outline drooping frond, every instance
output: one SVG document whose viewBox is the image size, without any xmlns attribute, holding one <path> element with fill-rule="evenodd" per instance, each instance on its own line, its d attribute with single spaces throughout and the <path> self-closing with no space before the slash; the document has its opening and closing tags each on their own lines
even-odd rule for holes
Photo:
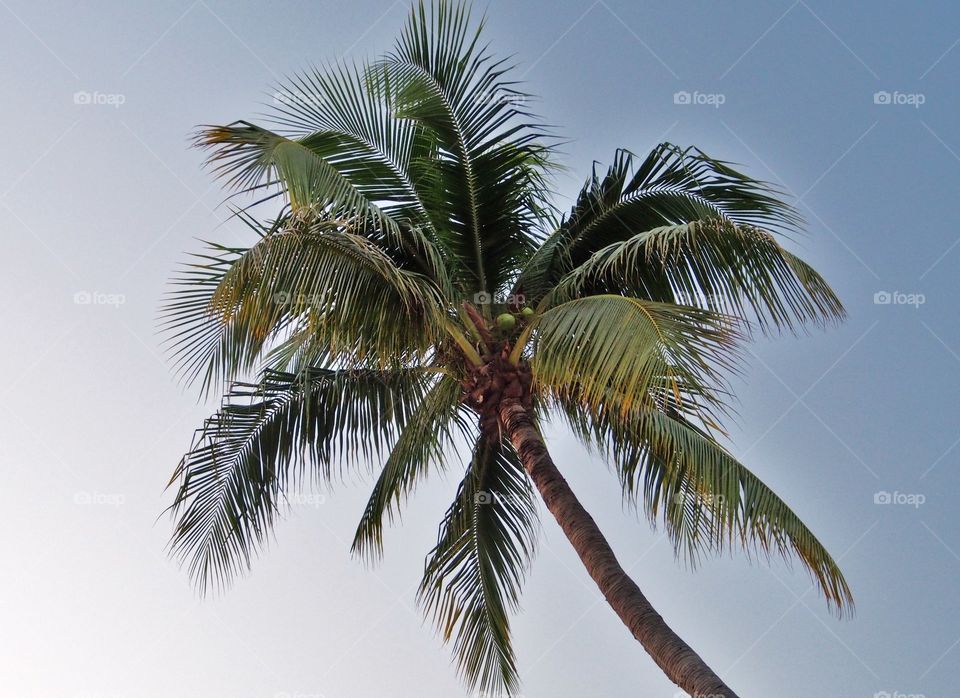
<svg viewBox="0 0 960 698">
<path fill-rule="evenodd" d="M 189 385 L 200 379 L 204 394 L 229 380 L 246 360 L 235 353 L 245 344 L 242 334 L 230 333 L 227 325 L 214 315 L 211 301 L 230 269 L 250 248 L 233 248 L 208 242 L 208 253 L 192 254 L 190 263 L 185 264 L 171 283 L 173 288 L 160 312 L 161 330 L 166 333 L 165 342 L 178 376 Z"/>
<path fill-rule="evenodd" d="M 170 481 L 178 487 L 172 509 L 176 524 L 170 546 L 172 554 L 188 564 L 190 575 L 203 591 L 211 585 L 221 587 L 249 566 L 253 554 L 263 545 L 287 494 L 302 482 L 307 471 L 321 479 L 329 479 L 334 465 L 347 465 L 381 455 L 407 421 L 414 406 L 422 397 L 426 383 L 423 371 L 336 371 L 316 369 L 299 375 L 267 372 L 257 384 L 238 383 L 232 386 L 218 412 L 207 420 Z"/>
<path fill-rule="evenodd" d="M 437 544 L 427 559 L 419 597 L 427 613 L 431 615 L 446 641 L 453 640 L 453 651 L 461 674 L 470 685 L 486 696 L 514 692 L 518 685 L 517 669 L 510 637 L 509 614 L 517 610 L 523 573 L 534 552 L 537 527 L 536 512 L 526 474 L 509 445 L 489 442 L 481 437 L 474 448 L 473 460 L 441 525 Z"/>
<path fill-rule="evenodd" d="M 794 328 L 805 323 L 820 324 L 844 317 L 842 304 L 824 280 L 804 262 L 784 249 L 769 232 L 748 225 L 735 223 L 725 218 L 713 218 L 656 228 L 607 245 L 561 279 L 550 298 L 558 299 L 602 293 L 621 293 L 663 302 L 693 305 L 735 316 L 747 322 L 757 320 L 762 328 Z"/>
<path fill-rule="evenodd" d="M 382 534 L 385 515 L 393 519 L 394 512 L 420 479 L 425 476 L 430 466 L 443 464 L 448 450 L 453 446 L 456 436 L 469 437 L 473 431 L 462 403 L 462 385 L 450 375 L 442 375 L 425 395 L 411 415 L 384 464 L 362 516 L 352 544 L 352 552 L 375 560 L 382 555 Z"/>
<path fill-rule="evenodd" d="M 420 274 L 398 268 L 378 246 L 354 232 L 350 221 L 324 220 L 265 229 L 258 243 L 246 250 L 218 249 L 219 254 L 203 257 L 186 271 L 164 311 L 164 325 L 174 357 L 193 377 L 201 373 L 209 380 L 230 380 L 253 368 L 271 344 L 291 332 L 332 360 L 344 358 L 350 363 L 396 364 L 429 350 L 443 328 L 444 309 L 437 287 Z"/>
<path fill-rule="evenodd" d="M 719 217 L 735 223 L 777 232 L 787 232 L 797 229 L 799 218 L 794 209 L 780 200 L 776 188 L 736 171 L 729 163 L 711 158 L 696 148 L 683 149 L 670 143 L 663 143 L 653 150 L 634 171 L 634 155 L 624 150 L 617 151 L 613 164 L 602 179 L 595 171 L 582 190 L 570 214 L 527 264 L 517 284 L 528 297 L 538 302 L 561 278 L 578 267 L 599 250 L 658 227 L 671 226 Z"/>
<path fill-rule="evenodd" d="M 308 317 L 313 336 L 323 338 L 333 354 L 345 354 L 363 362 L 372 355 L 383 364 L 429 348 L 441 331 L 444 309 L 436 287 L 420 275 L 398 268 L 380 248 L 352 231 L 351 222 L 347 221 L 320 221 L 300 229 L 288 229 L 266 237 L 232 267 L 212 300 L 213 308 L 226 322 L 242 325 L 250 336 L 256 339 L 268 337 L 292 318 Z"/>
<path fill-rule="evenodd" d="M 437 3 L 428 10 L 423 2 L 415 6 L 393 52 L 370 72 L 371 83 L 390 100 L 395 116 L 420 124 L 434 137 L 437 147 L 432 157 L 417 161 L 412 177 L 422 185 L 427 208 L 445 233 L 445 244 L 464 265 L 457 278 L 462 291 L 502 292 L 517 268 L 533 251 L 542 214 L 547 149 L 542 145 L 543 129 L 523 106 L 528 97 L 516 89 L 516 83 L 506 78 L 510 67 L 503 61 L 495 61 L 480 40 L 481 22 L 474 26 L 466 3 Z"/>
<path fill-rule="evenodd" d="M 249 122 L 239 121 L 227 126 L 204 126 L 196 140 L 199 147 L 213 149 L 209 160 L 218 176 L 222 177 L 232 189 L 245 193 L 265 189 L 275 188 L 275 195 L 285 195 L 294 212 L 332 210 L 337 216 L 374 219 L 380 228 L 397 225 L 367 196 L 366 192 L 315 151 L 309 136 L 298 139 L 291 139 Z"/>
<path fill-rule="evenodd" d="M 797 558 L 811 574 L 829 604 L 841 613 L 852 610 L 852 594 L 839 568 L 825 548 L 787 504 L 707 433 L 673 410 L 637 404 L 624 413 L 614 404 L 599 413 L 569 399 L 557 401 L 577 435 L 616 464 L 627 497 L 632 501 L 640 499 L 651 520 L 662 520 L 678 551 L 684 553 L 688 561 L 695 564 L 701 555 L 738 545 L 745 549 L 779 554 L 788 560 Z"/>
<path fill-rule="evenodd" d="M 435 146 L 422 127 L 410 121 L 394 118 L 385 99 L 368 89 L 367 68 L 339 65 L 299 74 L 278 89 L 268 118 L 282 133 L 243 121 L 223 126 L 205 126 L 198 133 L 197 144 L 212 152 L 208 161 L 233 190 L 243 193 L 267 190 L 266 200 L 281 195 L 294 211 L 329 210 L 333 215 L 370 221 L 362 232 L 383 247 L 400 267 L 423 272 L 446 290 L 445 252 L 433 226 L 435 221 L 425 206 L 419 183 L 413 176 L 414 163 L 432 157 Z"/>
<path fill-rule="evenodd" d="M 732 163 L 713 158 L 696 147 L 683 148 L 671 143 L 662 143 L 653 150 L 638 167 L 623 191 L 623 204 L 638 197 L 647 197 L 654 202 L 663 216 L 677 223 L 689 218 L 696 211 L 702 219 L 706 210 L 738 223 L 785 232 L 798 229 L 801 220 L 796 210 L 782 200 L 780 191 L 769 183 L 757 180 L 735 169 Z"/>
<path fill-rule="evenodd" d="M 275 97 L 275 103 L 269 117 L 290 136 L 295 138 L 320 159 L 328 163 L 370 201 L 375 203 L 397 223 L 429 229 L 433 222 L 423 200 L 422 183 L 412 177 L 414 162 L 434 154 L 433 142 L 422 126 L 413 121 L 395 118 L 390 109 L 389 97 L 369 88 L 369 66 L 349 66 L 340 64 L 302 73 L 282 84 Z"/>
<path fill-rule="evenodd" d="M 610 392 L 625 396 L 619 408 L 628 409 L 632 403 L 658 392 L 686 402 L 690 410 L 701 404 L 707 409 L 723 408 L 722 391 L 725 385 L 725 372 L 735 370 L 738 335 L 729 318 L 709 311 L 615 295 L 598 295 L 571 300 L 552 308 L 535 319 L 535 345 L 531 365 L 536 386 L 545 393 L 577 400 L 598 410 L 606 406 Z"/>
</svg>

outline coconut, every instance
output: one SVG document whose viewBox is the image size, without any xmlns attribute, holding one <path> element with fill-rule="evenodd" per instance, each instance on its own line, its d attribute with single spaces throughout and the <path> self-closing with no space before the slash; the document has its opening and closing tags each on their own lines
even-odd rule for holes
<svg viewBox="0 0 960 698">
<path fill-rule="evenodd" d="M 503 313 L 496 318 L 496 322 L 499 328 L 506 331 L 512 330 L 516 324 L 516 319 L 511 313 Z"/>
</svg>

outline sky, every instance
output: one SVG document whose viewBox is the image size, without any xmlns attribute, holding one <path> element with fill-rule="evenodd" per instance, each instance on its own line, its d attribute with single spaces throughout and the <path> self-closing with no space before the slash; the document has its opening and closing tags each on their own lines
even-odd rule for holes
<svg viewBox="0 0 960 698">
<path fill-rule="evenodd" d="M 0 550 L 0 696 L 341 698 L 464 696 L 447 651 L 415 607 L 415 588 L 438 523 L 457 485 L 455 473 L 430 477 L 386 539 L 387 559 L 371 570 L 349 556 L 349 543 L 372 479 L 367 472 L 294 505 L 251 572 L 225 594 L 201 599 L 164 549 L 170 532 L 168 478 L 199 423 L 216 405 L 177 383 L 160 345 L 155 316 L 171 272 L 204 239 L 242 243 L 250 239 L 222 205 L 224 194 L 188 143 L 194 126 L 256 117 L 281 78 L 312 64 L 373 56 L 389 48 L 406 15 L 403 1 L 277 2 L 186 0 L 153 3 L 0 0 L 0 232 L 1 364 L 7 369 L 0 391 Z M 699 147 L 785 189 L 805 217 L 807 235 L 786 244 L 825 274 L 847 306 L 850 318 L 837 329 L 756 341 L 737 388 L 739 417 L 730 427 L 730 448 L 794 508 L 840 561 L 858 603 L 854 619 L 835 619 L 802 569 L 734 554 L 686 570 L 660 532 L 623 507 L 615 475 L 558 429 L 547 433 L 556 462 L 605 532 L 626 568 L 665 618 L 741 696 L 871 698 L 956 696 L 952 667 L 960 660 L 960 607 L 954 602 L 960 559 L 958 404 L 960 388 L 960 323 L 955 309 L 960 242 L 954 204 L 960 179 L 960 12 L 954 3 L 831 2 L 804 0 L 763 3 L 491 0 L 483 6 L 494 51 L 513 56 L 536 108 L 566 139 L 558 200 L 566 207 L 595 162 L 609 163 L 617 146 L 644 153 L 663 140 Z M 543 510 L 541 545 L 513 625 L 524 698 L 639 695 L 671 697 L 678 694 L 606 606 L 553 520 Z"/>
</svg>

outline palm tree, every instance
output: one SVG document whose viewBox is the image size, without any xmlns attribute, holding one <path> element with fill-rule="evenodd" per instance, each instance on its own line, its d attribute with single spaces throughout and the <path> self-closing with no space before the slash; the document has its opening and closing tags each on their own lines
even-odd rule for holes
<svg viewBox="0 0 960 698">
<path fill-rule="evenodd" d="M 841 319 L 843 306 L 819 274 L 777 242 L 801 223 L 776 190 L 695 149 L 661 143 L 642 159 L 620 149 L 606 173 L 593 172 L 568 215 L 559 216 L 551 203 L 556 138 L 529 111 L 506 62 L 492 58 L 466 6 L 445 1 L 414 8 L 392 53 L 362 66 L 342 63 L 293 76 L 278 94 L 265 126 L 244 121 L 200 128 L 197 141 L 232 190 L 272 203 L 271 216 L 255 217 L 248 206 L 235 212 L 258 236 L 249 248 L 211 244 L 179 273 L 163 315 L 173 355 L 185 377 L 226 393 L 220 410 L 205 422 L 170 482 L 176 486 L 171 553 L 186 564 L 200 588 L 221 587 L 247 568 L 291 494 L 306 481 L 325 481 L 364 463 L 380 464 L 351 549 L 368 560 L 381 556 L 384 519 L 392 519 L 430 469 L 452 465 L 451 452 L 469 443 L 460 484 L 426 559 L 418 599 L 454 652 L 459 671 L 469 686 L 488 692 L 515 693 L 518 677 L 509 626 L 537 540 L 535 488 L 617 616 L 671 680 L 691 695 L 736 695 L 664 621 L 618 562 L 603 534 L 558 471 L 545 445 L 542 424 L 559 418 L 588 446 L 612 462 L 627 497 L 663 526 L 680 554 L 690 560 L 733 546 L 797 558 L 808 569 L 831 607 L 842 613 L 853 603 L 848 586 L 830 554 L 786 504 L 720 444 L 730 379 L 751 332 L 776 333 Z"/>
</svg>

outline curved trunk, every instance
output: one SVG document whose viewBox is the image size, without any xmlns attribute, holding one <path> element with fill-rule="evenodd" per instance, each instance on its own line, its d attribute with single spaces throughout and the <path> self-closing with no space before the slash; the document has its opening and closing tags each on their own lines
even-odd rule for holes
<svg viewBox="0 0 960 698">
<path fill-rule="evenodd" d="M 735 694 L 667 624 L 651 605 L 634 581 L 624 571 L 596 523 L 579 501 L 551 459 L 541 435 L 527 410 L 516 399 L 503 399 L 499 408 L 500 419 L 525 468 L 541 495 L 547 507 L 561 527 L 591 576 L 614 611 L 657 664 L 674 683 L 696 698 L 738 698 Z"/>
</svg>

